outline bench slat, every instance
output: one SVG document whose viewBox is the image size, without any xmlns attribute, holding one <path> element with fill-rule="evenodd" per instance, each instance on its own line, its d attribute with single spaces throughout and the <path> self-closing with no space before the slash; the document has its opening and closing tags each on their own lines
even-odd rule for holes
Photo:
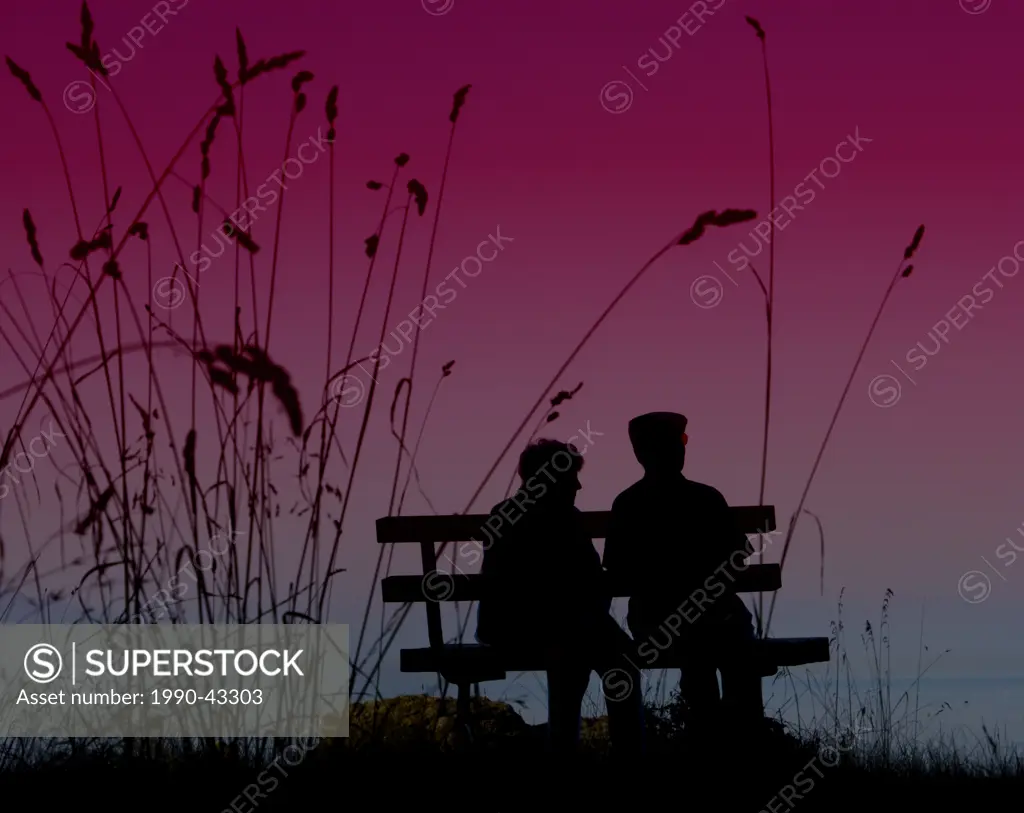
<svg viewBox="0 0 1024 813">
<path fill-rule="evenodd" d="M 387 577 L 382 580 L 382 597 L 385 602 L 401 603 L 440 602 L 463 602 L 478 601 L 486 595 L 488 586 L 486 578 L 478 574 L 452 574 L 436 571 L 427 577 L 412 575 L 399 575 Z M 748 565 L 746 569 L 736 574 L 735 586 L 738 592 L 772 592 L 781 588 L 781 570 L 778 564 Z M 613 597 L 629 597 L 635 592 L 628 584 L 608 579 L 608 594 Z"/>
<path fill-rule="evenodd" d="M 435 516 L 400 516 L 379 518 L 376 523 L 377 539 L 379 544 L 420 543 L 479 540 L 487 542 L 487 536 L 480 531 L 489 516 L 483 514 L 456 514 Z M 739 530 L 746 534 L 768 533 L 776 530 L 774 506 L 733 506 L 731 510 Z M 595 539 L 606 539 L 611 512 L 607 511 L 582 512 L 588 534 Z"/>
<path fill-rule="evenodd" d="M 522 672 L 546 671 L 543 653 L 518 653 L 511 655 L 493 647 L 479 644 L 444 645 L 440 652 L 430 648 L 406 649 L 400 651 L 400 664 L 402 673 L 419 673 L 440 672 L 451 682 L 481 682 L 504 679 L 507 671 Z M 752 642 L 746 655 L 768 674 L 773 674 L 778 667 L 793 666 L 828 662 L 830 658 L 829 639 L 825 637 L 804 638 L 769 638 Z M 664 653 L 654 663 L 646 663 L 638 657 L 635 664 L 640 668 L 679 668 L 682 664 L 670 653 Z"/>
</svg>

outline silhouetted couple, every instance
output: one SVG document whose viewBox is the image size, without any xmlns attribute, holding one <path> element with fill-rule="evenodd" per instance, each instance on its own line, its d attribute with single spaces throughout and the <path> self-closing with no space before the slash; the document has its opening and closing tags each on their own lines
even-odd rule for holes
<svg viewBox="0 0 1024 813">
<path fill-rule="evenodd" d="M 548 668 L 549 737 L 553 750 L 571 753 L 579 742 L 582 705 L 592 670 L 601 677 L 608 708 L 609 731 L 615 753 L 636 753 L 644 749 L 643 699 L 638 660 L 647 668 L 658 668 L 657 655 L 671 650 L 686 659 L 679 690 L 694 714 L 689 724 L 713 724 L 721 705 L 716 671 L 722 671 L 726 707 L 738 714 L 761 714 L 760 677 L 733 666 L 723 654 L 754 635 L 749 611 L 731 588 L 730 564 L 738 551 L 753 553 L 746 536 L 736 528 L 725 499 L 716 489 L 683 477 L 687 419 L 680 414 L 659 412 L 640 416 L 629 422 L 629 438 L 645 476 L 614 499 L 603 564 L 575 504 L 583 458 L 572 444 L 540 439 L 526 448 L 519 459 L 520 488 L 511 498 L 495 506 L 490 515 L 482 571 L 491 586 L 479 609 L 477 640 L 510 652 L 543 653 Z M 627 616 L 631 639 L 609 613 L 608 576 L 634 585 Z M 704 597 L 699 613 L 691 607 L 696 590 Z M 723 589 L 708 597 L 709 578 Z"/>
</svg>

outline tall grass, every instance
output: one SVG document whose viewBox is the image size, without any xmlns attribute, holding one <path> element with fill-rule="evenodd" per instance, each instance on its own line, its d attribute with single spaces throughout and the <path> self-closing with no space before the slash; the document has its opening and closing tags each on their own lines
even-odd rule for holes
<svg viewBox="0 0 1024 813">
<path fill-rule="evenodd" d="M 402 251 L 412 215 L 425 216 L 429 196 L 423 182 L 409 180 L 386 307 L 374 317 L 366 297 L 384 233 L 396 180 L 410 156 L 398 156 L 379 228 L 367 244 L 369 267 L 343 367 L 337 369 L 334 341 L 337 298 L 335 257 L 337 85 L 325 94 L 323 110 L 328 128 L 328 176 L 308 183 L 326 183 L 328 229 L 327 300 L 322 390 L 310 415 L 286 365 L 276 358 L 281 329 L 275 329 L 287 188 L 280 188 L 270 250 L 264 253 L 253 223 L 235 225 L 207 191 L 211 178 L 222 173 L 234 181 L 236 212 L 254 187 L 246 160 L 243 111 L 259 101 L 260 87 L 290 77 L 292 96 L 284 120 L 283 159 L 292 154 L 298 120 L 316 115 L 307 95 L 315 92 L 316 76 L 301 68 L 302 50 L 251 60 L 242 32 L 236 31 L 237 68 L 232 76 L 219 56 L 214 60 L 211 88 L 218 94 L 164 168 L 154 168 L 115 83 L 101 63 L 89 6 L 82 4 L 81 40 L 67 47 L 109 91 L 112 107 L 98 94 L 93 110 L 103 206 L 98 222 L 89 226 L 61 135 L 46 98 L 26 68 L 7 56 L 8 71 L 26 92 L 27 110 L 43 113 L 52 133 L 77 237 L 68 261 L 55 265 L 46 235 L 26 209 L 23 219 L 28 254 L 39 269 L 54 317 L 45 331 L 16 274 L 5 280 L 16 295 L 4 298 L 0 340 L 25 381 L 2 394 L 20 399 L 0 453 L 0 470 L 27 451 L 39 420 L 49 413 L 65 442 L 53 454 L 57 474 L 42 484 L 31 473 L 0 506 L 17 512 L 23 551 L 0 541 L 0 621 L 11 622 L 16 597 L 30 602 L 35 618 L 44 622 L 306 623 L 327 621 L 332 586 L 339 575 L 343 533 L 374 397 L 375 380 L 364 407 L 355 448 L 346 453 L 336 384 L 357 363 L 353 350 L 361 323 L 377 318 L 381 340 L 390 328 L 396 285 L 407 260 Z M 183 219 L 194 218 L 195 250 L 200 253 L 213 225 L 234 254 L 234 295 L 220 313 L 205 298 L 189 262 Z M 127 128 L 147 171 L 150 187 L 137 211 L 123 212 L 128 195 L 113 187 L 108 132 L 115 124 Z M 279 528 L 299 522 L 305 528 L 298 560 L 283 555 Z M 166 187 L 169 178 L 188 186 L 192 199 L 191 213 L 173 213 Z M 172 263 L 153 256 L 152 241 L 159 231 L 173 248 L 173 273 L 162 281 L 160 269 Z M 277 484 L 295 478 L 300 500 L 285 507 Z M 456 92 L 451 127 L 465 101 L 467 87 Z M 73 275 L 65 295 L 57 296 L 57 274 Z M 399 447 L 411 428 L 407 396 Z M 353 677 L 364 673 L 358 654 L 352 659 Z M 229 252 L 213 266 L 227 270 Z M 334 484 L 347 468 L 343 489 Z"/>
</svg>

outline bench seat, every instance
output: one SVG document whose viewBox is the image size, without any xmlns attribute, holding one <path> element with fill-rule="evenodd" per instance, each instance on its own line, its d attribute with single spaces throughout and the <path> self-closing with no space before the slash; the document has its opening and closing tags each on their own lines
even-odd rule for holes
<svg viewBox="0 0 1024 813">
<path fill-rule="evenodd" d="M 454 684 L 484 682 L 505 679 L 507 671 L 522 672 L 546 671 L 542 652 L 509 652 L 484 644 L 447 644 L 439 649 L 429 648 L 403 649 L 400 653 L 400 669 L 406 673 L 440 673 L 445 679 Z M 774 638 L 755 640 L 746 647 L 732 647 L 731 652 L 755 665 L 762 675 L 774 675 L 779 667 L 828 662 L 830 658 L 828 637 Z M 679 668 L 680 664 L 670 653 L 664 653 L 654 663 L 647 664 L 638 656 L 634 663 L 641 668 Z"/>
</svg>

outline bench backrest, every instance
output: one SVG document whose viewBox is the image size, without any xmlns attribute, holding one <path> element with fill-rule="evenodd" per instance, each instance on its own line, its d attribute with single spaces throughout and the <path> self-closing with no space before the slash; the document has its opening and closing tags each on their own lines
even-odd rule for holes
<svg viewBox="0 0 1024 813">
<path fill-rule="evenodd" d="M 485 589 L 481 577 L 476 574 L 449 575 L 437 571 L 437 543 L 473 541 L 490 542 L 484 527 L 489 515 L 482 514 L 383 517 L 376 521 L 377 541 L 381 544 L 419 544 L 423 576 L 391 576 L 382 581 L 382 597 L 385 602 L 426 602 L 429 643 L 436 647 L 443 646 L 440 601 L 478 600 Z M 746 535 L 765 534 L 776 530 L 774 506 L 737 506 L 730 509 L 738 530 Z M 733 586 L 740 592 L 764 592 L 777 590 L 781 585 L 781 572 L 778 565 L 751 565 L 740 575 L 742 579 Z M 611 511 L 583 512 L 584 524 L 593 539 L 606 539 Z M 629 585 L 611 584 L 610 589 L 615 596 L 630 596 Z"/>
<path fill-rule="evenodd" d="M 489 516 L 483 514 L 469 515 L 456 515 L 383 517 L 377 520 L 376 525 L 378 542 L 382 544 L 405 543 L 431 544 L 440 542 L 483 541 L 487 539 L 486 533 L 480 533 Z M 740 506 L 730 508 L 738 529 L 745 534 L 769 533 L 776 530 L 774 506 Z M 595 539 L 606 539 L 611 515 L 610 511 L 582 512 L 585 526 L 590 536 Z"/>
</svg>

